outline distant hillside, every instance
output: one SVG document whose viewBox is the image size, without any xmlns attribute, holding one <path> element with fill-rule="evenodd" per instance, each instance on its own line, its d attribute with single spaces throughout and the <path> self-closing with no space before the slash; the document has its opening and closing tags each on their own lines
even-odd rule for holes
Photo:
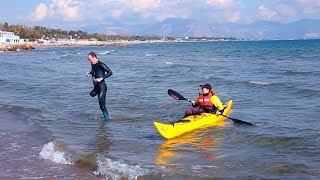
<svg viewBox="0 0 320 180">
<path fill-rule="evenodd" d="M 107 24 L 99 24 L 95 26 L 83 27 L 85 31 L 113 34 L 146 35 L 151 35 L 183 37 L 187 36 L 200 37 L 204 36 L 211 37 L 234 37 L 239 38 L 262 39 L 269 39 L 312 38 L 320 38 L 320 20 L 305 19 L 290 23 L 283 23 L 268 21 L 259 21 L 248 24 L 238 24 L 234 23 L 218 24 L 209 24 L 190 19 L 174 18 L 170 18 L 157 23 L 137 25 L 129 25 L 117 23 Z"/>
</svg>

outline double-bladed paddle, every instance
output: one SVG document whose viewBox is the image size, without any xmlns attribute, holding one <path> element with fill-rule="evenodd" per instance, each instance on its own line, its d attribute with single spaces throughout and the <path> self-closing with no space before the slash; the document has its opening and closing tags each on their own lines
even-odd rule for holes
<svg viewBox="0 0 320 180">
<path fill-rule="evenodd" d="M 187 99 L 184 97 L 179 93 L 171 89 L 168 89 L 168 94 L 173 98 L 179 100 L 184 100 L 190 102 L 192 101 L 188 99 Z M 233 122 L 238 123 L 250 125 L 254 125 L 253 124 L 242 120 L 229 117 L 222 114 L 220 114 L 220 115 L 232 120 Z"/>
</svg>

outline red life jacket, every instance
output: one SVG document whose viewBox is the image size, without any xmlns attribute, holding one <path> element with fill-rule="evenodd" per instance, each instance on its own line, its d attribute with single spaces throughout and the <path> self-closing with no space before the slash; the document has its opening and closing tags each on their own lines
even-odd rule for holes
<svg viewBox="0 0 320 180">
<path fill-rule="evenodd" d="M 210 98 L 212 95 L 211 91 L 210 93 L 209 93 L 206 95 L 200 94 L 199 97 L 199 106 L 202 107 L 214 107 L 214 105 L 211 101 Z"/>
</svg>

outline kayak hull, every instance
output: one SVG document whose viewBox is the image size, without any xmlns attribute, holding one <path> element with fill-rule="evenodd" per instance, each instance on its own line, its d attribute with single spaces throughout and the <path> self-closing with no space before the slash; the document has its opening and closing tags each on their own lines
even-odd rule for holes
<svg viewBox="0 0 320 180">
<path fill-rule="evenodd" d="M 169 139 L 177 137 L 185 133 L 192 131 L 196 129 L 204 128 L 221 124 L 221 123 L 227 118 L 223 116 L 210 113 L 203 113 L 199 115 L 194 115 L 186 117 L 181 120 L 183 122 L 179 122 L 168 124 L 161 123 L 157 121 L 154 122 L 154 126 L 158 131 L 164 138 Z M 227 105 L 227 106 L 223 113 L 223 115 L 228 116 L 231 114 L 232 110 L 232 100 L 231 100 L 225 104 Z"/>
</svg>

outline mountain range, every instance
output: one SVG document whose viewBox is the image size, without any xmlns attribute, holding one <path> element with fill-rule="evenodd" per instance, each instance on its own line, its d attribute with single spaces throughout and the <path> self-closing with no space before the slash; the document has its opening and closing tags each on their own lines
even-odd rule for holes
<svg viewBox="0 0 320 180">
<path fill-rule="evenodd" d="M 226 23 L 225 24 L 207 23 L 191 19 L 175 18 L 169 18 L 160 22 L 137 25 L 130 25 L 116 22 L 105 24 L 99 24 L 92 26 L 84 26 L 83 29 L 89 32 L 95 32 L 111 34 L 141 35 L 152 35 L 178 37 L 230 37 L 252 39 L 288 39 L 311 38 L 320 38 L 320 20 L 312 19 L 305 19 L 289 23 L 284 23 L 269 21 L 258 21 L 248 24 Z"/>
</svg>

